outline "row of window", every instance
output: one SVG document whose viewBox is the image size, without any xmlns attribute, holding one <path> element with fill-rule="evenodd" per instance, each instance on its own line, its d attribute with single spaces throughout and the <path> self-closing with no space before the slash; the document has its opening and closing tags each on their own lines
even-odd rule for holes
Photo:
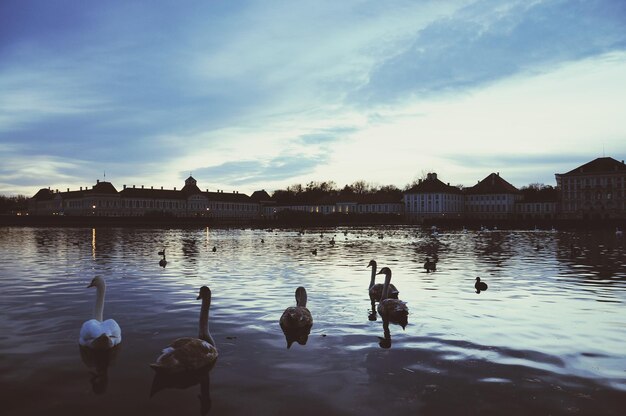
<svg viewBox="0 0 626 416">
<path fill-rule="evenodd" d="M 564 189 L 570 187 L 572 188 L 577 187 L 579 190 L 581 186 L 612 186 L 614 185 L 623 187 L 626 182 L 626 177 L 623 176 L 619 177 L 613 177 L 571 178 L 562 178 L 562 185 Z"/>
</svg>

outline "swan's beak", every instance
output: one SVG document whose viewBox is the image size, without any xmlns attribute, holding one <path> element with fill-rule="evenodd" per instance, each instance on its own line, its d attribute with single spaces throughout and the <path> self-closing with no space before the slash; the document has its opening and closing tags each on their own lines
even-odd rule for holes
<svg viewBox="0 0 626 416">
<path fill-rule="evenodd" d="M 86 288 L 94 287 L 95 285 L 92 283 L 90 283 Z"/>
<path fill-rule="evenodd" d="M 199 296 L 198 294 L 197 300 L 200 300 L 201 298 L 200 294 Z"/>
</svg>

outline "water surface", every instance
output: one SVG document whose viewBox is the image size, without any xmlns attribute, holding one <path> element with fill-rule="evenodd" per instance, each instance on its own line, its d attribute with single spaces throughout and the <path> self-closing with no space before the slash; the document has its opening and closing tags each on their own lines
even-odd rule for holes
<svg viewBox="0 0 626 416">
<path fill-rule="evenodd" d="M 218 415 L 281 414 L 317 415 L 434 414 L 567 414 L 622 415 L 626 404 L 626 299 L 625 242 L 610 232 L 493 231 L 489 232 L 443 230 L 436 238 L 415 227 L 314 229 L 300 235 L 297 230 L 213 229 L 0 228 L 0 397 L 4 415 L 58 414 L 127 415 L 213 414 Z M 220 354 L 216 367 L 204 378 L 185 388 L 166 388 L 150 397 L 154 374 L 149 365 L 166 345 L 179 336 L 196 336 L 200 305 L 196 298 L 200 286 L 209 285 L 213 293 L 210 323 Z M 82 322 L 92 317 L 96 290 L 85 288 L 94 276 L 103 276 L 108 283 L 104 318 L 115 318 L 122 328 L 123 342 L 107 366 L 81 354 L 77 337 Z M 371 271 L 366 267 L 371 258 L 393 270 L 393 281 L 411 310 L 407 329 L 391 324 L 386 335 L 380 317 L 372 322 L 367 288 Z M 297 286 L 306 286 L 314 324 L 305 346 L 295 343 L 289 348 L 277 321 L 285 308 L 295 304 L 294 293 Z M 428 273 L 422 268 L 426 257 L 438 256 L 437 272 Z M 477 275 L 490 287 L 478 295 L 473 287 Z M 165 247 L 168 265 L 161 269 L 157 252 Z"/>
</svg>

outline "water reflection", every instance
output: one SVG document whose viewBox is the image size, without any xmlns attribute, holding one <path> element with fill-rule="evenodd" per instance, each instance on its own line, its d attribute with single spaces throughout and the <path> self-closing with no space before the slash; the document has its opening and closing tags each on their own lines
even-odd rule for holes
<svg viewBox="0 0 626 416">
<path fill-rule="evenodd" d="M 390 331 L 389 327 L 389 323 L 387 320 L 383 320 L 383 326 L 384 336 L 383 338 L 379 337 L 379 346 L 384 349 L 388 349 L 391 348 L 392 343 Z"/>
<path fill-rule="evenodd" d="M 280 326 L 283 332 L 287 343 L 288 350 L 294 342 L 296 342 L 301 345 L 306 345 L 312 326 L 313 325 L 300 328 L 287 328 Z"/>
<path fill-rule="evenodd" d="M 95 259 L 96 257 L 96 229 L 94 228 L 92 228 L 92 245 L 91 243 L 92 251 L 92 258 Z"/>
<path fill-rule="evenodd" d="M 150 397 L 152 397 L 161 391 L 167 389 L 186 389 L 200 384 L 200 393 L 198 396 L 200 403 L 200 415 L 207 415 L 210 411 L 212 404 L 210 393 L 210 372 L 213 366 L 199 370 L 183 372 L 174 374 L 169 374 L 161 372 L 156 372 L 153 379 L 150 392 Z"/>
<path fill-rule="evenodd" d="M 90 369 L 90 381 L 94 394 L 102 394 L 107 391 L 108 383 L 108 369 L 115 361 L 121 347 L 119 345 L 109 349 L 95 349 L 79 346 L 80 357 L 84 364 Z"/>
</svg>

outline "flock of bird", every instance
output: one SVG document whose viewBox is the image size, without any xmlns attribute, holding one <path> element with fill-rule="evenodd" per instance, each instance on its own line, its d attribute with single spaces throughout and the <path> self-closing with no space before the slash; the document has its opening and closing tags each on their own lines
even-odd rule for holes
<svg viewBox="0 0 626 416">
<path fill-rule="evenodd" d="M 209 311 L 211 303 L 211 290 L 206 286 L 201 286 L 197 300 L 201 300 L 198 338 L 186 337 L 176 339 L 163 350 L 154 363 L 149 365 L 158 373 L 175 374 L 212 368 L 218 357 L 217 346 L 209 331 Z M 406 303 L 399 299 L 399 290 L 391 283 L 392 273 L 390 267 L 382 267 L 377 273 L 377 261 L 371 260 L 367 267 L 372 269 L 368 292 L 374 316 L 376 309 L 381 316 L 387 332 L 389 323 L 400 325 L 404 329 L 408 322 L 409 309 Z M 90 350 L 105 351 L 113 348 L 120 344 L 122 339 L 121 328 L 114 319 L 104 320 L 103 314 L 106 289 L 105 280 L 97 275 L 91 282 L 87 288 L 96 287 L 96 302 L 94 318 L 84 322 L 80 330 L 79 345 Z M 278 321 L 286 337 L 289 348 L 294 341 L 305 345 L 313 323 L 312 313 L 307 309 L 307 293 L 305 288 L 301 286 L 295 290 L 296 306 L 286 308 Z M 488 286 L 477 277 L 475 285 L 476 292 L 487 290 Z M 436 261 L 427 260 L 423 267 L 429 272 L 436 269 Z M 384 284 L 375 282 L 377 275 L 385 275 Z M 165 249 L 157 253 L 163 257 L 161 262 L 165 262 Z"/>
</svg>

